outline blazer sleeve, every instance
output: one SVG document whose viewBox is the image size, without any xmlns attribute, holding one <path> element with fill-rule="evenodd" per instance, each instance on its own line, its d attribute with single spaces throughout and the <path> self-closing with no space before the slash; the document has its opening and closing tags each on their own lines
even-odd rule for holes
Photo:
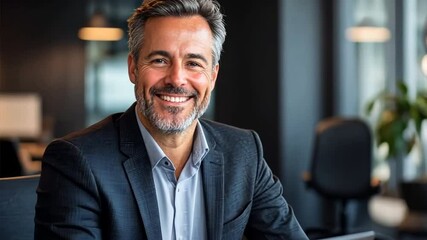
<svg viewBox="0 0 427 240">
<path fill-rule="evenodd" d="M 101 239 L 100 222 L 100 205 L 98 201 L 98 194 L 94 178 L 87 163 L 82 156 L 79 149 L 71 143 L 64 140 L 57 140 L 50 144 L 45 153 L 42 164 L 42 171 L 37 193 L 37 199 L 35 221 L 35 239 L 45 240 L 54 239 Z"/>
<path fill-rule="evenodd" d="M 246 229 L 245 236 L 249 239 L 294 239 L 299 240 L 308 239 L 306 235 L 300 226 L 290 205 L 288 205 L 283 195 L 283 188 L 278 178 L 273 175 L 264 158 L 261 142 L 257 134 L 253 132 L 257 148 L 258 156 L 258 160 L 254 190 L 253 202 L 248 224 Z"/>
</svg>

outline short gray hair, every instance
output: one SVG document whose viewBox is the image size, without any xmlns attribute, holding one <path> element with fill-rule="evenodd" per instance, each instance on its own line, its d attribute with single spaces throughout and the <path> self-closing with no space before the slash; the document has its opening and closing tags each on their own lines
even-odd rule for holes
<svg viewBox="0 0 427 240">
<path fill-rule="evenodd" d="M 139 6 L 128 19 L 129 37 L 128 45 L 130 52 L 136 60 L 137 59 L 144 40 L 144 29 L 146 21 L 151 17 L 174 16 L 187 16 L 200 15 L 206 20 L 210 27 L 213 37 L 212 55 L 213 59 L 213 66 L 218 64 L 222 50 L 222 46 L 225 40 L 226 33 L 223 15 L 220 11 L 220 4 L 215 0 L 145 0 L 140 7 Z"/>
</svg>

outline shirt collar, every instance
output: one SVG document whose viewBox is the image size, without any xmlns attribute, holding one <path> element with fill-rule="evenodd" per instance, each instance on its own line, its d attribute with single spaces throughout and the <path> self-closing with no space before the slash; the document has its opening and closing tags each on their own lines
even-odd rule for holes
<svg viewBox="0 0 427 240">
<path fill-rule="evenodd" d="M 163 158 L 168 158 L 163 151 L 139 119 L 137 112 L 137 107 L 135 107 L 135 112 L 138 125 L 151 163 L 153 169 Z M 196 128 L 195 137 L 193 144 L 193 149 L 191 154 L 190 159 L 195 167 L 199 167 L 202 161 L 209 151 L 209 147 L 204 133 L 203 128 L 199 121 L 197 119 L 197 124 Z"/>
</svg>

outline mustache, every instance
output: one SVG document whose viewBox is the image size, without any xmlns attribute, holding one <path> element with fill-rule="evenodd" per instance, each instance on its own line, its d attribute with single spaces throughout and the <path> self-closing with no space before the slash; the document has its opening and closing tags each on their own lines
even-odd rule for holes
<svg viewBox="0 0 427 240">
<path fill-rule="evenodd" d="M 167 86 L 158 88 L 154 88 L 154 87 L 150 89 L 150 95 L 163 94 L 167 93 L 172 94 L 183 94 L 187 96 L 191 96 L 198 97 L 199 94 L 195 90 L 191 91 L 181 87 L 176 87 L 169 85 Z"/>
</svg>

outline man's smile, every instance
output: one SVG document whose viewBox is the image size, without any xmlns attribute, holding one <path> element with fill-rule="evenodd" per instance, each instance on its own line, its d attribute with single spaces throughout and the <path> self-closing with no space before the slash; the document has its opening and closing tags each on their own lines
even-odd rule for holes
<svg viewBox="0 0 427 240">
<path fill-rule="evenodd" d="M 184 96 L 175 96 L 161 95 L 157 95 L 159 98 L 165 101 L 175 103 L 182 103 L 187 101 L 192 97 Z"/>
</svg>

